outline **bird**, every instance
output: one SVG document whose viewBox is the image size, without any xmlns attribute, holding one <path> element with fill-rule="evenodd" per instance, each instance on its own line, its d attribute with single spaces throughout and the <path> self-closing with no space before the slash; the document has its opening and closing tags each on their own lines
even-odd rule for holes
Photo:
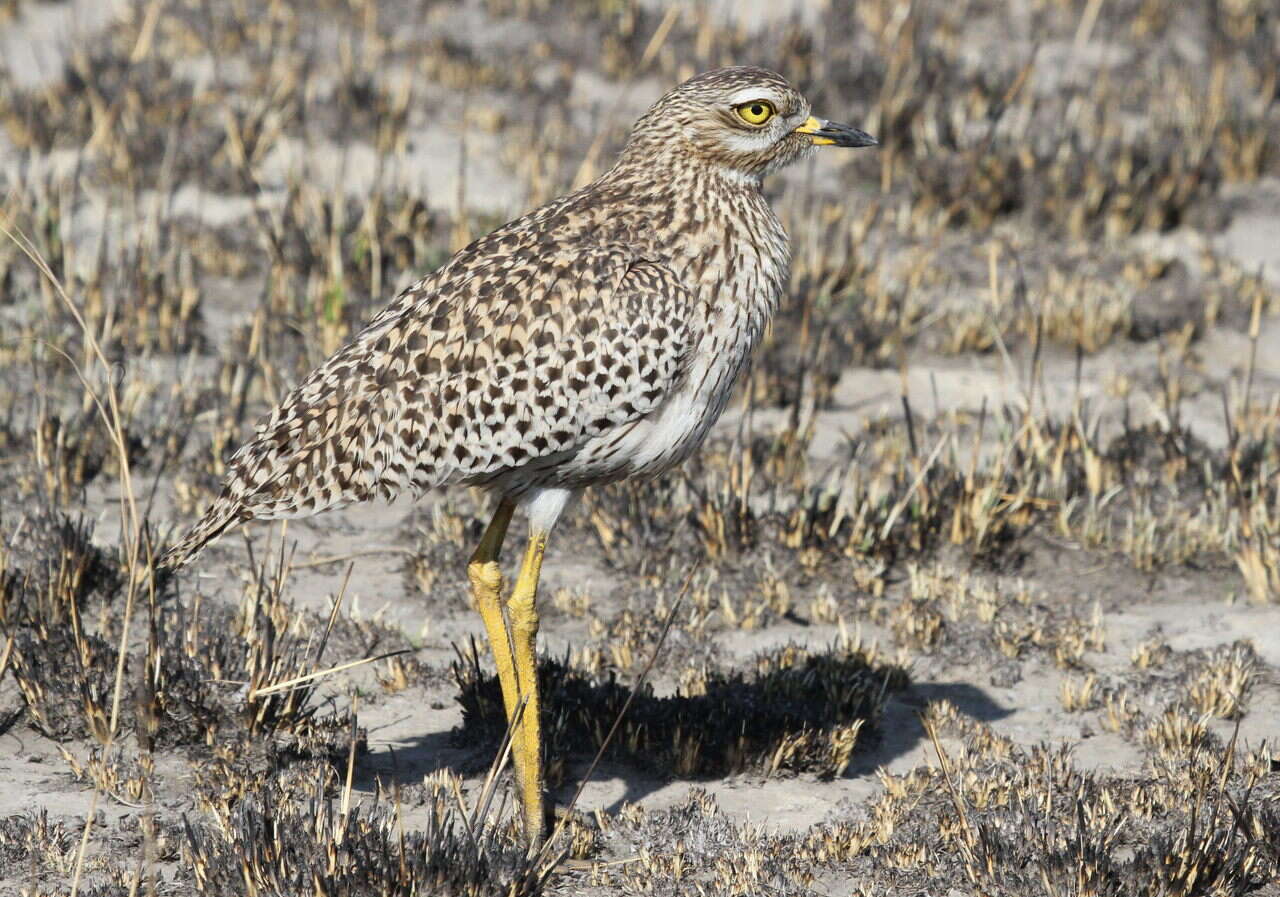
<svg viewBox="0 0 1280 897">
<path fill-rule="evenodd" d="M 706 439 L 784 294 L 789 276 L 790 240 L 762 191 L 764 177 L 824 146 L 865 147 L 878 144 L 867 132 L 814 116 L 808 100 L 781 75 L 758 66 L 736 66 L 699 73 L 663 95 L 637 120 L 614 165 L 592 183 L 519 217 L 470 244 L 394 298 L 345 345 L 297 384 L 231 458 L 220 490 L 201 518 L 163 555 L 158 567 L 176 571 L 228 529 L 248 521 L 301 517 L 363 501 L 460 485 L 482 487 L 496 506 L 467 565 L 471 596 L 486 631 L 507 713 L 525 839 L 533 846 L 544 842 L 547 833 L 536 665 L 537 591 L 547 542 L 558 520 L 587 487 L 633 477 L 653 477 L 681 463 Z M 516 510 L 527 516 L 528 532 L 522 563 L 504 605 L 500 552 Z"/>
</svg>

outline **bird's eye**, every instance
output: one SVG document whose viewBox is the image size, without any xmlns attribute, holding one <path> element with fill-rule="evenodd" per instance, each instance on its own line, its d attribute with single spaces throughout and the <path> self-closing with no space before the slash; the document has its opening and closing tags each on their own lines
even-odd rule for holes
<svg viewBox="0 0 1280 897">
<path fill-rule="evenodd" d="M 761 126 L 774 116 L 775 110 L 772 104 L 763 100 L 758 100 L 745 103 L 736 107 L 737 114 L 747 123 L 754 126 Z"/>
</svg>

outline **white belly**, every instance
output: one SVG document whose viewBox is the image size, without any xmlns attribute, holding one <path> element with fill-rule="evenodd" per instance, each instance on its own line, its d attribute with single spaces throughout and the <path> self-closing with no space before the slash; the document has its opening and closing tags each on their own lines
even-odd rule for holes
<svg viewBox="0 0 1280 897">
<path fill-rule="evenodd" d="M 731 345 L 722 347 L 702 347 L 683 384 L 650 416 L 588 441 L 573 459 L 566 463 L 563 475 L 574 480 L 597 481 L 632 476 L 653 476 L 681 463 L 701 445 L 710 429 L 722 414 L 755 341 L 754 334 L 735 334 Z"/>
</svg>

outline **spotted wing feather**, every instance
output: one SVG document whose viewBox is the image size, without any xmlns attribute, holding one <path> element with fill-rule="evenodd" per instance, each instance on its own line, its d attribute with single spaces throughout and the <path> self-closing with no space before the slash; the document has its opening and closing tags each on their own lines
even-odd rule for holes
<svg viewBox="0 0 1280 897">
<path fill-rule="evenodd" d="M 689 293 L 665 265 L 620 245 L 561 251 L 546 243 L 511 243 L 501 230 L 457 256 L 438 273 L 405 292 L 349 344 L 303 380 L 231 459 L 222 491 L 202 519 L 165 557 L 166 566 L 182 566 L 231 525 L 247 520 L 303 516 L 363 500 L 458 483 L 486 483 L 517 469 L 550 470 L 589 440 L 643 417 L 658 408 L 680 378 L 691 345 Z"/>
</svg>

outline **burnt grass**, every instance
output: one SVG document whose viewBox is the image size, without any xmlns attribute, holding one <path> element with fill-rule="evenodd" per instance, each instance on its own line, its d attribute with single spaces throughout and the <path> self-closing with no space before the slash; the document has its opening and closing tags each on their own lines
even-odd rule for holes
<svg viewBox="0 0 1280 897">
<path fill-rule="evenodd" d="M 93 34 L 69 33 L 44 79 L 0 59 L 0 269 L 0 762 L 0 893 L 349 895 L 698 894 L 1280 895 L 1280 516 L 1275 274 L 1228 240 L 1237 221 L 1280 220 L 1280 16 L 1268 0 L 809 2 L 794 16 L 733 21 L 708 8 L 536 0 L 219 3 L 131 3 Z M 561 822 L 547 851 L 525 854 L 508 774 L 493 764 L 505 734 L 498 685 L 467 600 L 463 567 L 483 524 L 483 496 L 442 495 L 368 537 L 359 516 L 235 533 L 180 575 L 157 574 L 149 561 L 212 499 L 227 460 L 260 415 L 395 293 L 479 233 L 601 171 L 656 92 L 704 68 L 762 62 L 800 84 L 818 111 L 876 133 L 881 148 L 803 167 L 768 187 L 796 248 L 789 295 L 728 412 L 702 453 L 664 478 L 592 490 L 559 529 L 547 563 L 541 668 L 548 777 Z M 65 4 L 0 0 L 0 29 L 26 29 Z"/>
</svg>

